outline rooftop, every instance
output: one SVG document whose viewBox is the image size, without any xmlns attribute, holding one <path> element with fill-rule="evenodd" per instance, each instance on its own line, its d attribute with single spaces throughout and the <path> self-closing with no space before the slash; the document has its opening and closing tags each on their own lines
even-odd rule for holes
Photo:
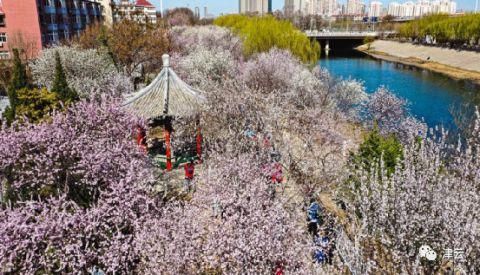
<svg viewBox="0 0 480 275">
<path fill-rule="evenodd" d="M 152 5 L 149 1 L 145 0 L 137 0 L 136 2 L 136 6 L 154 7 L 154 5 Z"/>
<path fill-rule="evenodd" d="M 163 59 L 164 67 L 157 77 L 148 86 L 133 94 L 127 97 L 124 106 L 130 109 L 136 114 L 145 119 L 159 118 L 168 116 L 171 117 L 186 117 L 194 115 L 199 112 L 202 103 L 205 99 L 201 96 L 201 92 L 191 87 L 179 78 L 175 72 L 169 67 L 169 56 L 164 54 Z"/>
</svg>

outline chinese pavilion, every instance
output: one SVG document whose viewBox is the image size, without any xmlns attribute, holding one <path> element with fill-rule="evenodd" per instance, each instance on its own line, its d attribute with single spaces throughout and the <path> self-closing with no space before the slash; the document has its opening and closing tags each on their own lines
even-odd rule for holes
<svg viewBox="0 0 480 275">
<path fill-rule="evenodd" d="M 141 131 L 143 137 L 137 139 L 140 145 L 144 145 L 149 151 L 165 156 L 166 167 L 167 171 L 172 169 L 172 154 L 171 137 L 173 129 L 172 123 L 175 119 L 186 118 L 193 120 L 196 124 L 196 144 L 195 148 L 196 154 L 200 159 L 201 151 L 201 136 L 198 116 L 202 103 L 206 100 L 201 96 L 201 92 L 191 87 L 179 78 L 175 72 L 170 68 L 169 55 L 166 54 L 162 56 L 163 62 L 163 69 L 159 74 L 148 86 L 133 94 L 127 97 L 124 106 L 142 118 L 147 120 L 149 126 L 147 131 Z"/>
</svg>

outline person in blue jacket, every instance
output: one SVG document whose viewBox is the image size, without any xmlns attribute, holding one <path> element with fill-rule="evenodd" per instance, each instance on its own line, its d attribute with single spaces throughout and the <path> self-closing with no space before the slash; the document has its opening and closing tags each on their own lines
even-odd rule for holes
<svg viewBox="0 0 480 275">
<path fill-rule="evenodd" d="M 311 198 L 309 208 L 308 206 L 307 213 L 308 231 L 313 237 L 317 237 L 318 235 L 318 225 L 321 224 L 321 218 L 320 216 L 321 208 L 317 201 L 313 198 Z"/>
</svg>

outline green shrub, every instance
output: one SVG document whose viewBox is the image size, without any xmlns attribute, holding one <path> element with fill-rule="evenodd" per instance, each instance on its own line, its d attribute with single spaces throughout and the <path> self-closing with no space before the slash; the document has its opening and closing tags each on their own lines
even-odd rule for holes
<svg viewBox="0 0 480 275">
<path fill-rule="evenodd" d="M 360 166 L 366 168 L 367 170 L 379 166 L 380 159 L 383 158 L 384 167 L 389 175 L 393 173 L 398 162 L 402 156 L 402 146 L 399 140 L 393 135 L 385 137 L 379 134 L 377 127 L 371 132 L 369 133 L 360 147 L 357 153 L 352 155 L 352 161 L 355 166 L 360 167 Z"/>
<path fill-rule="evenodd" d="M 37 123 L 42 121 L 46 118 L 55 110 L 61 108 L 61 103 L 56 93 L 50 92 L 45 88 L 41 89 L 29 89 L 25 88 L 17 91 L 18 98 L 17 113 L 17 118 L 21 120 L 26 117 L 30 122 Z"/>
<path fill-rule="evenodd" d="M 317 41 L 312 41 L 303 33 L 292 25 L 290 21 L 279 20 L 270 15 L 261 17 L 241 15 L 228 15 L 217 18 L 214 22 L 216 25 L 229 28 L 243 40 L 244 54 L 248 57 L 254 54 L 268 51 L 272 48 L 287 49 L 305 63 L 313 63 L 318 60 L 320 53 L 320 47 Z"/>
</svg>

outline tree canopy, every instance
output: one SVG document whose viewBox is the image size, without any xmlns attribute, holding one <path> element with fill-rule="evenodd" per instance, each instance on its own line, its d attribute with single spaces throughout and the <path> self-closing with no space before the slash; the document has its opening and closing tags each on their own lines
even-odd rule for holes
<svg viewBox="0 0 480 275">
<path fill-rule="evenodd" d="M 270 15 L 261 17 L 241 15 L 227 15 L 217 18 L 213 24 L 229 28 L 235 33 L 241 37 L 243 41 L 243 47 L 244 53 L 247 57 L 257 53 L 266 52 L 275 47 L 281 49 L 289 50 L 294 55 L 304 62 L 317 62 L 320 52 L 320 47 L 318 43 L 310 41 L 307 36 L 293 26 L 291 22 L 284 20 L 279 20 Z"/>
<path fill-rule="evenodd" d="M 161 56 L 166 53 L 169 46 L 168 38 L 165 29 L 149 24 L 142 24 L 129 20 L 123 20 L 113 26 L 108 37 L 108 45 L 113 55 L 115 61 L 118 65 L 123 67 L 126 74 L 132 77 L 137 71 L 137 74 L 142 66 L 145 68 L 152 67 L 152 71 L 161 66 Z"/>
<path fill-rule="evenodd" d="M 480 34 L 480 14 L 471 14 L 455 17 L 451 17 L 445 14 L 440 14 L 436 15 L 432 15 L 407 23 L 400 28 L 399 32 L 402 37 L 416 39 L 424 39 L 426 35 L 429 35 L 436 39 L 437 42 L 441 43 L 450 42 L 456 44 L 479 44 Z"/>
</svg>

